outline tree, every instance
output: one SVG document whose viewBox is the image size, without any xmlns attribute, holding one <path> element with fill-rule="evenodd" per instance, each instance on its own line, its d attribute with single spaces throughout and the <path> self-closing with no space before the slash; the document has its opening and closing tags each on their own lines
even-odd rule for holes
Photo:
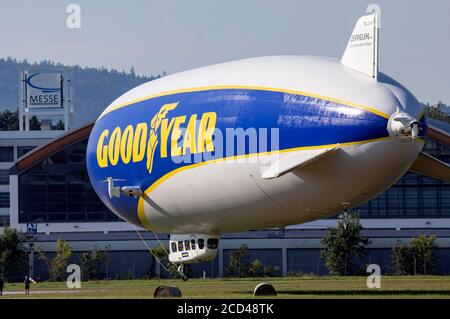
<svg viewBox="0 0 450 319">
<path fill-rule="evenodd" d="M 272 265 L 268 265 L 265 269 L 264 274 L 265 272 L 265 276 L 270 277 L 276 277 L 280 275 L 280 267 Z"/>
<path fill-rule="evenodd" d="M 29 126 L 30 130 L 41 130 L 41 122 L 36 116 L 32 116 L 29 121 Z"/>
<path fill-rule="evenodd" d="M 415 237 L 411 240 L 410 247 L 411 253 L 414 259 L 414 262 L 416 266 L 415 273 L 419 273 L 425 275 L 434 273 L 436 266 L 437 260 L 435 254 L 436 247 L 435 242 L 435 236 L 429 236 L 421 235 L 417 237 Z"/>
<path fill-rule="evenodd" d="M 106 271 L 106 266 L 109 261 L 109 246 L 102 250 L 98 249 L 96 244 L 94 248 L 91 252 L 83 252 L 80 257 L 81 270 L 82 274 L 82 278 L 87 281 L 91 279 L 102 279 L 107 276 Z"/>
<path fill-rule="evenodd" d="M 151 253 L 153 258 L 153 260 L 150 271 L 150 277 L 155 277 L 157 276 L 156 271 L 156 263 L 157 265 L 158 261 L 156 261 L 155 256 L 162 264 L 167 264 L 168 259 L 167 250 L 168 248 L 161 246 L 157 246 L 151 249 Z M 175 267 L 171 267 L 172 264 L 170 264 L 168 269 L 172 277 L 176 278 L 176 269 Z"/>
<path fill-rule="evenodd" d="M 43 249 L 38 250 L 39 258 L 46 264 L 48 268 L 49 278 L 50 281 L 60 281 L 64 280 L 66 276 L 66 272 L 69 259 L 72 255 L 72 252 L 70 247 L 66 241 L 58 239 L 56 243 L 56 255 L 54 258 L 50 258 L 41 250 Z"/>
<path fill-rule="evenodd" d="M 153 260 L 152 266 L 150 272 L 150 277 L 157 277 L 156 270 L 156 265 L 158 262 L 156 258 L 165 266 L 172 278 L 178 279 L 181 278 L 177 270 L 180 265 L 173 263 L 168 263 L 168 247 L 158 246 L 151 249 Z M 192 276 L 192 270 L 187 263 L 184 267 L 184 272 L 188 277 Z"/>
<path fill-rule="evenodd" d="M 443 102 L 439 102 L 435 105 L 430 106 L 429 104 L 425 105 L 421 105 L 423 106 L 425 111 L 425 115 L 430 118 L 443 121 L 450 123 L 450 115 L 445 112 L 443 109 L 447 107 Z"/>
<path fill-rule="evenodd" d="M 56 125 L 56 130 L 64 130 L 65 128 L 64 122 L 61 120 L 59 120 Z"/>
<path fill-rule="evenodd" d="M 248 248 L 246 244 L 242 244 L 240 248 L 231 252 L 230 258 L 227 269 L 228 273 L 232 276 L 239 277 L 244 277 L 249 275 Z"/>
<path fill-rule="evenodd" d="M 77 103 L 76 116 L 74 119 L 74 125 L 79 126 L 85 123 L 95 120 L 101 112 L 105 105 L 109 104 L 111 100 L 115 98 L 119 92 L 125 92 L 141 84 L 155 79 L 159 77 L 154 75 L 146 76 L 133 76 L 128 73 L 132 65 L 124 73 L 120 73 L 115 70 L 110 70 L 89 67 L 71 66 L 64 65 L 50 61 L 43 61 L 30 64 L 24 61 L 11 58 L 0 58 L 0 110 L 17 108 L 19 100 L 20 91 L 18 90 L 17 76 L 24 70 L 32 68 L 38 68 L 45 69 L 49 71 L 56 71 L 60 68 L 66 68 L 71 71 L 73 81 L 72 83 L 76 93 Z"/>
<path fill-rule="evenodd" d="M 18 111 L 14 112 L 11 112 L 10 110 L 6 110 L 2 112 L 0 112 L 0 131 L 8 131 L 19 130 L 19 122 Z"/>
<path fill-rule="evenodd" d="M 344 218 L 338 221 L 338 226 L 335 228 L 330 228 L 326 236 L 322 241 L 324 247 L 321 251 L 321 256 L 325 261 L 325 263 L 331 275 L 351 275 L 359 272 L 361 268 L 357 266 L 357 262 L 361 260 L 367 255 L 368 251 L 367 247 L 370 242 L 368 238 L 364 237 L 361 233 L 362 227 L 360 223 L 358 214 L 344 214 Z"/>
<path fill-rule="evenodd" d="M 262 262 L 258 259 L 257 259 L 250 263 L 249 268 L 249 275 L 252 276 L 258 277 L 259 276 L 263 276 L 264 274 L 264 267 Z"/>
<path fill-rule="evenodd" d="M 167 268 L 169 272 L 170 275 L 175 279 L 181 279 L 181 277 L 178 271 L 179 264 L 171 263 L 170 263 Z M 191 266 L 191 264 L 184 264 L 183 268 L 183 272 L 188 278 L 191 277 L 192 277 L 193 272 Z"/>
<path fill-rule="evenodd" d="M 398 275 L 405 275 L 413 273 L 413 257 L 410 248 L 406 245 L 402 244 L 401 242 L 397 242 L 396 246 L 393 247 L 392 252 L 392 263 L 394 268 L 394 272 Z"/>
<path fill-rule="evenodd" d="M 13 229 L 5 228 L 3 233 L 0 238 L 0 277 L 1 274 L 10 281 L 16 281 L 21 280 L 23 275 L 27 273 L 28 261 L 28 250 L 24 246 L 27 239 L 27 236 Z"/>
<path fill-rule="evenodd" d="M 395 273 L 402 275 L 413 274 L 421 274 L 425 275 L 434 273 L 435 272 L 437 260 L 435 254 L 436 245 L 435 244 L 435 236 L 429 236 L 421 235 L 417 237 L 413 237 L 409 245 L 404 245 L 399 242 L 393 249 L 392 260 Z"/>
</svg>

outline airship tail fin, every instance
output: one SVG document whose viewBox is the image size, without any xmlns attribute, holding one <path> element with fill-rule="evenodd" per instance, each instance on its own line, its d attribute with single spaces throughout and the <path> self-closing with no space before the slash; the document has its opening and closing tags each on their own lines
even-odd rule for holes
<svg viewBox="0 0 450 319">
<path fill-rule="evenodd" d="M 450 166 L 427 154 L 422 152 L 413 164 L 410 170 L 416 173 L 424 175 L 445 181 L 450 183 Z"/>
<path fill-rule="evenodd" d="M 378 45 L 379 23 L 379 18 L 378 14 L 374 13 L 373 14 L 365 15 L 359 18 L 349 39 L 345 52 L 341 59 L 342 64 L 354 70 L 362 73 L 375 79 L 377 79 L 378 67 Z"/>
<path fill-rule="evenodd" d="M 339 145 L 334 147 L 320 150 L 306 154 L 293 153 L 295 154 L 285 156 L 275 163 L 264 172 L 261 177 L 264 179 L 271 179 L 283 176 L 285 174 L 293 170 L 298 168 L 303 167 L 324 157 L 334 152 L 339 149 Z"/>
</svg>

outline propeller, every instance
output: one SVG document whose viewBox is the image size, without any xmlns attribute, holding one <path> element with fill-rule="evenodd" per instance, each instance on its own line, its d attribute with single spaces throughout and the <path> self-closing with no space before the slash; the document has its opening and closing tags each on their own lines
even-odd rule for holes
<svg viewBox="0 0 450 319">
<path fill-rule="evenodd" d="M 391 136 L 396 139 L 403 142 L 414 140 L 420 137 L 425 138 L 423 135 L 423 128 L 421 123 L 415 118 L 414 118 L 407 113 L 397 108 L 396 112 L 391 115 L 388 124 L 388 130 Z M 410 170 L 416 173 L 445 181 L 450 183 L 450 166 L 447 164 L 423 152 L 421 152 L 413 164 Z"/>
<path fill-rule="evenodd" d="M 411 116 L 407 113 L 397 108 L 397 111 L 391 115 L 389 119 L 388 126 L 388 130 L 391 136 L 400 140 L 406 141 L 411 139 L 415 139 L 421 136 L 423 129 L 421 124 L 418 120 Z"/>
</svg>

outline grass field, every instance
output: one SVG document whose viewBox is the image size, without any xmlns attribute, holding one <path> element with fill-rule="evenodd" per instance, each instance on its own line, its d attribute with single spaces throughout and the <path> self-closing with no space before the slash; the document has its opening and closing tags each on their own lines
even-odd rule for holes
<svg viewBox="0 0 450 319">
<path fill-rule="evenodd" d="M 305 277 L 290 278 L 212 279 L 191 279 L 186 282 L 179 280 L 138 280 L 92 281 L 82 283 L 81 289 L 72 290 L 67 288 L 65 283 L 46 282 L 31 285 L 31 293 L 28 297 L 23 294 L 23 284 L 19 283 L 6 285 L 2 298 L 153 298 L 153 292 L 158 285 L 174 285 L 180 288 L 184 298 L 255 298 L 252 294 L 254 287 L 260 282 L 266 281 L 272 283 L 278 292 L 277 298 L 446 298 L 450 298 L 450 276 L 390 276 L 382 277 L 381 284 L 381 289 L 367 289 L 366 284 L 366 277 Z"/>
</svg>

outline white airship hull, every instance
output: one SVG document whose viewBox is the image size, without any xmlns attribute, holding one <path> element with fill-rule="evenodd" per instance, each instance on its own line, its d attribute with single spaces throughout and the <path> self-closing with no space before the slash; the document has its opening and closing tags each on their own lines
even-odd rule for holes
<svg viewBox="0 0 450 319">
<path fill-rule="evenodd" d="M 423 145 L 423 140 L 406 143 L 391 138 L 384 127 L 387 136 L 374 140 L 357 140 L 339 145 L 340 151 L 327 157 L 275 179 L 263 179 L 262 175 L 274 161 L 266 158 L 283 157 L 294 152 L 286 149 L 271 155 L 257 155 L 257 164 L 244 156 L 244 163 L 235 163 L 228 159 L 213 162 L 188 165 L 187 169 L 175 167 L 168 174 L 164 174 L 148 187 L 144 187 L 142 191 L 151 195 L 139 198 L 138 218 L 126 219 L 138 225 L 157 231 L 173 233 L 197 232 L 214 234 L 306 222 L 335 214 L 343 210 L 343 203 L 348 202 L 352 208 L 372 198 L 390 186 L 407 171 L 420 152 Z M 139 106 L 139 102 L 151 104 L 155 99 L 187 94 L 193 94 L 209 91 L 219 92 L 229 89 L 245 91 L 238 98 L 250 99 L 245 92 L 260 91 L 284 94 L 285 99 L 295 97 L 308 98 L 319 107 L 327 107 L 326 103 L 334 103 L 340 106 L 339 112 L 358 117 L 358 112 L 366 112 L 386 121 L 393 113 L 408 106 L 408 114 L 417 118 L 421 117 L 422 109 L 412 94 L 392 79 L 380 73 L 377 81 L 352 70 L 333 59 L 310 56 L 277 56 L 248 59 L 220 64 L 184 72 L 146 83 L 126 93 L 111 104 L 98 119 L 90 140 L 92 153 L 99 147 L 97 135 L 105 127 L 112 131 L 115 119 L 122 117 L 116 113 L 126 111 L 133 116 L 136 110 L 150 112 L 143 120 L 149 122 L 160 106 Z M 149 179 L 151 174 L 132 169 L 124 176 L 114 172 L 108 173 L 109 166 L 97 174 L 102 180 L 108 177 L 130 180 L 128 174 L 136 175 L 136 180 Z M 300 159 L 312 153 L 331 145 L 315 145 L 311 147 L 295 147 Z M 91 179 L 99 194 L 105 193 L 106 185 L 101 183 L 96 187 L 95 176 L 99 168 L 90 168 Z M 105 196 L 100 196 L 110 209 L 125 218 Z M 233 121 L 239 114 L 235 114 L 230 118 L 218 117 L 218 121 Z M 216 101 L 224 98 L 218 93 Z M 309 139 L 305 130 L 304 139 Z M 229 127 L 237 128 L 232 122 Z M 282 121 L 280 114 L 278 122 Z"/>
<path fill-rule="evenodd" d="M 342 212 L 346 203 L 353 207 L 366 202 L 392 185 L 406 172 L 423 147 L 423 142 L 403 143 L 389 139 L 345 147 L 329 157 L 295 170 L 277 179 L 261 179 L 261 172 L 268 168 L 266 164 L 250 163 L 248 158 L 239 163 L 236 159 L 213 164 L 207 164 L 181 171 L 159 184 L 151 193 L 151 201 L 144 201 L 145 217 L 154 230 L 172 233 L 193 233 L 197 232 L 214 234 L 289 225 L 307 222 Z M 299 157 L 315 151 L 296 151 Z M 152 203 L 158 203 L 158 209 L 152 208 Z M 265 158 L 260 158 L 263 163 L 271 162 Z"/>
</svg>

